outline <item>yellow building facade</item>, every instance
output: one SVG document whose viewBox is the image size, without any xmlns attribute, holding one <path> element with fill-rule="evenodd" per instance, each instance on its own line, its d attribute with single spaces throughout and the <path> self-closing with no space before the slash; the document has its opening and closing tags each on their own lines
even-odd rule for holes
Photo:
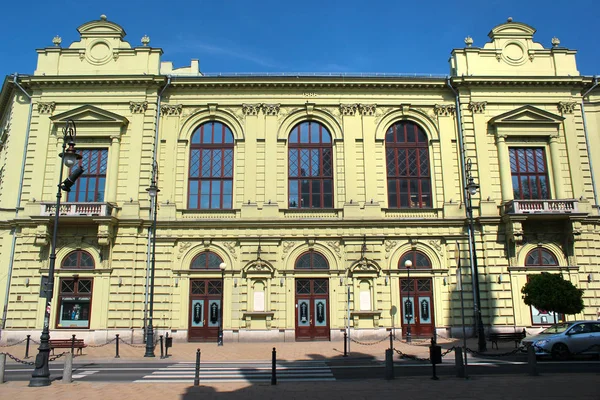
<svg viewBox="0 0 600 400">
<path fill-rule="evenodd" d="M 151 271 L 154 264 L 153 327 L 180 340 L 214 341 L 222 324 L 225 341 L 280 340 L 338 340 L 346 329 L 357 339 L 383 338 L 392 328 L 404 332 L 410 322 L 413 336 L 455 335 L 462 331 L 460 289 L 464 296 L 465 325 L 471 333 L 475 323 L 474 282 L 479 289 L 481 316 L 485 330 L 535 329 L 553 322 L 554 315 L 524 305 L 520 292 L 531 273 L 558 272 L 584 290 L 585 311 L 565 319 L 596 319 L 600 313 L 600 224 L 596 181 L 600 176 L 600 160 L 592 151 L 600 148 L 600 90 L 595 79 L 578 73 L 574 51 L 561 47 L 557 38 L 549 49 L 533 40 L 534 28 L 511 20 L 492 29 L 485 47 L 472 47 L 472 39 L 451 52 L 448 77 L 277 75 L 242 76 L 202 74 L 195 59 L 188 68 L 174 68 L 145 36 L 137 48 L 126 42 L 123 28 L 103 17 L 79 26 L 80 40 L 64 48 L 57 36 L 53 46 L 39 50 L 35 74 L 7 76 L 0 95 L 0 279 L 3 343 L 41 331 L 45 308 L 44 291 L 48 274 L 64 128 L 70 119 L 76 123 L 76 145 L 85 172 L 61 199 L 50 328 L 54 337 L 75 335 L 100 344 L 118 334 L 141 341 L 149 315 Z M 153 203 L 146 192 L 156 178 L 156 236 L 152 236 Z M 469 239 L 469 210 L 473 210 L 473 244 Z M 465 189 L 470 182 L 479 186 L 472 196 Z"/>
</svg>

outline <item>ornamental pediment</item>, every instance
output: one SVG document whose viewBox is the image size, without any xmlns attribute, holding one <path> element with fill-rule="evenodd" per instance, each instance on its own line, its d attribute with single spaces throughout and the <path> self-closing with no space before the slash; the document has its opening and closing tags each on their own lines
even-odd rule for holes
<svg viewBox="0 0 600 400">
<path fill-rule="evenodd" d="M 381 268 L 374 263 L 367 259 L 361 260 L 357 262 L 350 267 L 350 272 L 352 276 L 361 275 L 378 275 L 381 270 Z"/>
<path fill-rule="evenodd" d="M 490 125 L 501 126 L 515 126 L 530 125 L 557 126 L 565 119 L 563 117 L 538 108 L 533 106 L 527 105 L 492 118 L 489 122 Z"/>
<path fill-rule="evenodd" d="M 125 131 L 125 129 L 129 122 L 127 118 L 109 111 L 90 105 L 85 105 L 78 108 L 61 113 L 51 117 L 50 118 L 58 130 L 69 119 L 75 121 L 77 129 L 77 136 L 92 137 L 102 138 L 122 135 Z"/>
<path fill-rule="evenodd" d="M 271 264 L 265 261 L 259 259 L 249 262 L 242 270 L 244 276 L 273 276 L 275 269 Z"/>
</svg>

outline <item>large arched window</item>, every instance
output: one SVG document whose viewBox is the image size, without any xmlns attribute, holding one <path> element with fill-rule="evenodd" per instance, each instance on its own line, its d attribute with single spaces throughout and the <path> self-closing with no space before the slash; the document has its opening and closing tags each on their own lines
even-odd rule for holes
<svg viewBox="0 0 600 400">
<path fill-rule="evenodd" d="M 233 134 L 227 126 L 219 122 L 209 122 L 203 124 L 194 131 L 191 138 L 188 196 L 188 209 L 232 209 L 234 146 Z"/>
<path fill-rule="evenodd" d="M 432 206 L 431 176 L 429 164 L 429 157 L 427 137 L 421 127 L 410 121 L 400 121 L 391 126 L 388 130 L 385 138 L 387 170 L 388 208 L 426 208 Z"/>
<path fill-rule="evenodd" d="M 537 247 L 529 252 L 526 257 L 525 264 L 527 266 L 558 266 L 558 261 L 554 254 L 548 250 L 541 247 Z"/>
<path fill-rule="evenodd" d="M 333 208 L 333 178 L 332 145 L 331 135 L 325 127 L 317 122 L 302 122 L 294 127 L 291 132 L 289 138 L 289 208 Z"/>
<path fill-rule="evenodd" d="M 95 265 L 93 257 L 87 252 L 82 250 L 77 250 L 71 252 L 64 258 L 60 268 L 69 269 L 94 269 Z"/>
<path fill-rule="evenodd" d="M 432 269 L 431 263 L 428 257 L 424 254 L 418 251 L 409 251 L 403 255 L 400 259 L 399 264 L 399 269 L 405 269 L 405 263 L 408 259 L 412 262 L 412 269 Z"/>
<path fill-rule="evenodd" d="M 324 256 L 318 253 L 313 251 L 309 251 L 301 255 L 297 260 L 295 264 L 295 269 L 302 270 L 318 270 L 329 269 L 328 263 Z"/>
<path fill-rule="evenodd" d="M 220 264 L 224 262 L 221 257 L 212 252 L 206 251 L 197 255 L 191 262 L 190 269 L 200 269 L 219 270 L 220 268 Z"/>
</svg>

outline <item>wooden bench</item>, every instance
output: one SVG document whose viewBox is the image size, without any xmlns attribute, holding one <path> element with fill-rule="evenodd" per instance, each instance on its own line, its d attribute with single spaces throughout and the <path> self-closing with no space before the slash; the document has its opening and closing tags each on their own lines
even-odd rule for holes
<svg viewBox="0 0 600 400">
<path fill-rule="evenodd" d="M 82 349 L 87 347 L 83 339 L 74 339 L 74 343 L 72 339 L 50 339 L 49 344 L 53 355 L 55 348 L 66 348 L 71 349 L 72 346 L 79 351 L 79 354 L 82 354 Z"/>
<path fill-rule="evenodd" d="M 494 348 L 494 344 L 496 345 L 496 349 L 498 349 L 498 341 L 515 341 L 515 349 L 521 340 L 526 337 L 526 332 L 524 328 L 521 332 L 494 332 L 489 334 L 489 340 L 492 344 L 492 349 Z"/>
</svg>

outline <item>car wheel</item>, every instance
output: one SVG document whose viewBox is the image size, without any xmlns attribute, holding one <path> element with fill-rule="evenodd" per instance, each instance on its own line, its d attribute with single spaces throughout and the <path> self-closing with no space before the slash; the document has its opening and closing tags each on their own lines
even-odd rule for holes
<svg viewBox="0 0 600 400">
<path fill-rule="evenodd" d="M 555 360 L 565 361 L 569 358 L 570 354 L 568 347 L 565 344 L 559 343 L 555 345 L 554 345 L 552 349 L 552 358 Z"/>
</svg>

